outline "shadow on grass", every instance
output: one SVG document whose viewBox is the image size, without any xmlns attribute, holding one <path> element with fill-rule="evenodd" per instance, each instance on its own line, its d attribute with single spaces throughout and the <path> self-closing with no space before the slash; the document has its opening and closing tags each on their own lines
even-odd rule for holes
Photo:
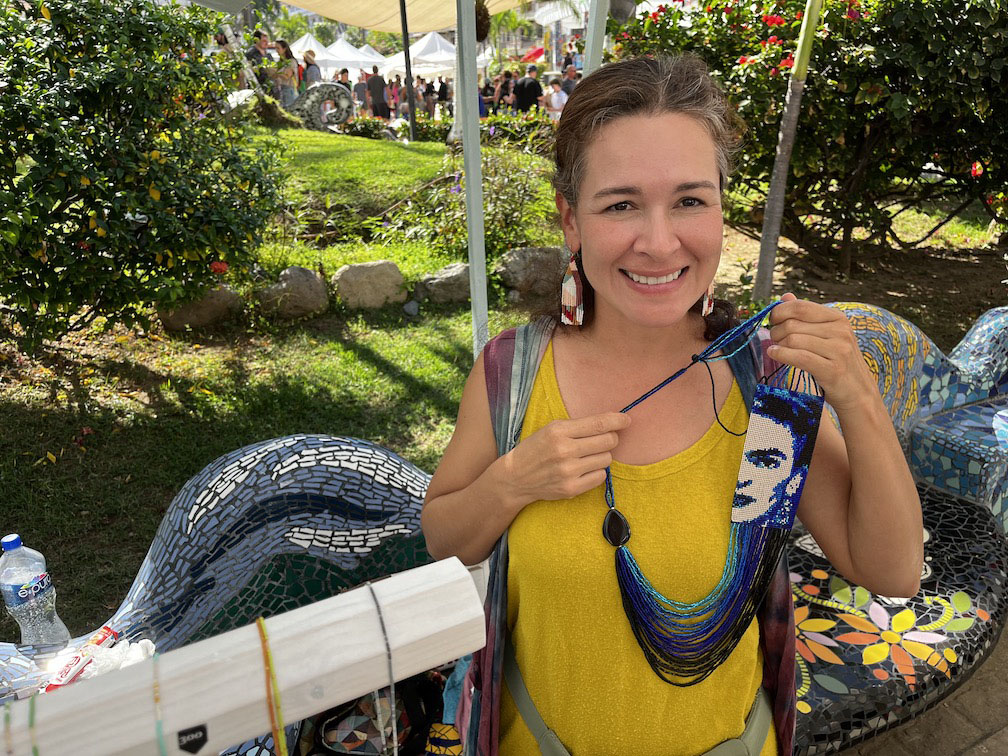
<svg viewBox="0 0 1008 756">
<path fill-rule="evenodd" d="M 415 426 L 454 415 L 455 403 L 445 391 L 414 379 L 370 349 L 355 344 L 353 354 L 379 367 L 406 394 L 401 400 L 368 402 L 344 390 L 283 376 L 261 383 L 239 383 L 244 368 L 237 364 L 226 381 L 235 380 L 229 406 L 217 411 L 194 395 L 190 405 L 180 406 L 162 395 L 153 413 L 126 417 L 105 406 L 82 415 L 76 407 L 31 407 L 14 400 L 0 400 L 0 413 L 7 429 L 0 441 L 0 490 L 4 491 L 2 526 L 5 532 L 20 531 L 26 542 L 43 547 L 59 587 L 61 615 L 75 633 L 89 630 L 108 618 L 128 589 L 170 501 L 186 481 L 219 456 L 253 442 L 294 433 L 316 433 L 351 436 L 371 440 L 401 453 Z M 7 620 L 0 621 L 0 638 L 12 637 L 15 627 Z M 173 393 L 187 395 L 186 385 L 173 380 Z M 431 470 L 436 459 L 413 460 Z M 94 433 L 80 439 L 81 428 L 85 423 Z M 137 366 L 119 365 L 127 373 L 137 373 Z M 53 453 L 56 463 L 48 461 L 47 453 Z"/>
</svg>

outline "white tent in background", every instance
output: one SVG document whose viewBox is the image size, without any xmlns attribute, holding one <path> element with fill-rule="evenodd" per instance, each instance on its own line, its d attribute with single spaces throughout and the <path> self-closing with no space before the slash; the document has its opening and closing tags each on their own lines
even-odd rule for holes
<svg viewBox="0 0 1008 756">
<path fill-rule="evenodd" d="M 359 52 L 367 56 L 367 59 L 372 62 L 381 65 L 385 60 L 385 56 L 368 44 L 365 44 L 359 48 Z"/>
<path fill-rule="evenodd" d="M 291 50 L 295 57 L 303 62 L 305 52 L 309 50 L 313 51 L 315 55 L 315 62 L 319 67 L 322 78 L 329 79 L 338 68 L 336 64 L 328 54 L 326 46 L 312 34 L 309 32 L 291 44 Z"/>
<path fill-rule="evenodd" d="M 409 50 L 413 75 L 425 76 L 452 75 L 456 65 L 456 57 L 455 46 L 439 34 L 432 31 L 410 46 Z M 383 75 L 394 74 L 406 75 L 404 52 L 399 52 L 385 59 L 384 65 L 378 65 Z"/>
<path fill-rule="evenodd" d="M 292 51 L 296 57 L 301 58 L 306 50 L 312 50 L 315 54 L 317 63 L 319 58 L 324 56 L 327 48 L 310 32 L 308 32 L 290 45 Z"/>
<path fill-rule="evenodd" d="M 325 53 L 327 58 L 333 66 L 333 71 L 337 72 L 344 67 L 348 69 L 351 82 L 355 84 L 360 70 L 365 70 L 369 71 L 374 62 L 370 57 L 346 41 L 344 37 L 340 37 L 326 49 Z M 385 58 L 380 58 L 379 66 L 383 64 Z"/>
</svg>

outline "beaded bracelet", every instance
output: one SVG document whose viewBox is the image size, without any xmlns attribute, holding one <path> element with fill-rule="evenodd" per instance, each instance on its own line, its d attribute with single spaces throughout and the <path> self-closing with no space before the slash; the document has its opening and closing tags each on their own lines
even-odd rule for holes
<svg viewBox="0 0 1008 756">
<path fill-rule="evenodd" d="M 4 720 L 4 735 L 6 751 L 7 756 L 13 756 L 13 742 L 11 728 L 11 704 L 9 701 L 5 703 Z"/>
<path fill-rule="evenodd" d="M 152 660 L 153 678 L 153 698 L 155 718 L 155 726 L 156 738 L 160 756 L 167 756 L 167 749 L 164 737 L 163 716 L 160 693 L 159 672 L 159 654 L 155 653 Z"/>
<path fill-rule="evenodd" d="M 276 674 L 264 619 L 260 616 L 256 621 L 260 637 L 264 663 L 267 705 L 268 705 L 275 752 L 277 756 L 288 756 L 279 686 L 277 682 Z"/>
</svg>

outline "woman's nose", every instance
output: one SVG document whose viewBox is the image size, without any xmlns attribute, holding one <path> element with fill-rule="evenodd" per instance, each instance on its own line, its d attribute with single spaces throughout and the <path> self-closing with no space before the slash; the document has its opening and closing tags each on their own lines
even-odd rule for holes
<svg viewBox="0 0 1008 756">
<path fill-rule="evenodd" d="M 646 213 L 639 240 L 639 251 L 652 256 L 661 256 L 670 254 L 680 249 L 681 243 L 678 229 L 673 219 L 663 212 Z"/>
</svg>

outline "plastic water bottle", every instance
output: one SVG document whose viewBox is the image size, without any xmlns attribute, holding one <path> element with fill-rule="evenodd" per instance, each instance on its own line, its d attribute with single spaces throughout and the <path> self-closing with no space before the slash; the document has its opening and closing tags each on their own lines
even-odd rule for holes
<svg viewBox="0 0 1008 756">
<path fill-rule="evenodd" d="M 17 621 L 22 633 L 22 645 L 64 644 L 70 640 L 70 633 L 55 611 L 56 592 L 43 555 L 39 552 L 23 546 L 19 535 L 12 534 L 3 538 L 0 542 L 4 554 L 0 558 L 0 589 L 9 614 Z"/>
</svg>

